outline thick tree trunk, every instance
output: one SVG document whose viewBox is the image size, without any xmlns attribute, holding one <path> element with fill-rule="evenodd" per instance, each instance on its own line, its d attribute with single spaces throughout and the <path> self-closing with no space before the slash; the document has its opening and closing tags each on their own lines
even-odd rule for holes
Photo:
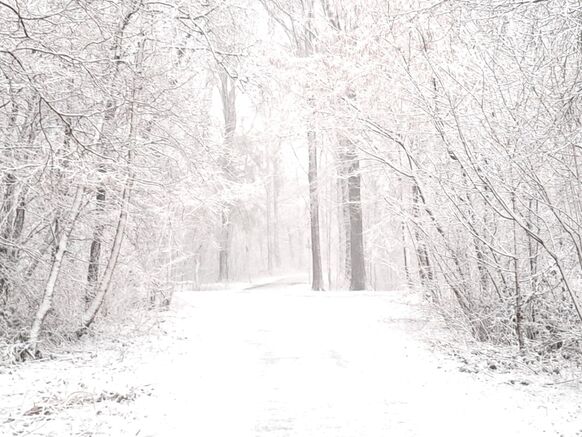
<svg viewBox="0 0 582 437">
<path fill-rule="evenodd" d="M 315 132 L 311 130 L 308 133 L 309 165 L 308 166 L 308 174 L 310 198 L 310 221 L 311 241 L 312 275 L 312 290 L 318 291 L 323 289 L 320 241 L 319 206 L 318 177 L 317 172 L 317 148 L 315 136 Z"/>
<path fill-rule="evenodd" d="M 350 165 L 349 168 L 348 187 L 350 220 L 350 251 L 351 267 L 350 290 L 366 290 L 366 275 L 364 245 L 363 234 L 363 218 L 361 202 L 361 177 L 359 161 L 357 156 L 354 150 L 350 148 L 348 156 Z"/>
<path fill-rule="evenodd" d="M 345 287 L 349 286 L 351 279 L 351 233 L 350 214 L 349 185 L 348 181 L 349 175 L 349 168 L 350 164 L 347 152 L 349 144 L 346 138 L 340 138 L 337 163 L 338 183 L 338 195 L 339 205 L 338 218 L 340 237 L 340 247 L 338 248 L 340 253 L 340 264 L 339 269 L 344 281 Z"/>
<path fill-rule="evenodd" d="M 70 236 L 74 227 L 75 222 L 80 212 L 83 190 L 80 185 L 76 190 L 73 203 L 70 214 L 70 223 L 68 229 L 63 231 L 58 241 L 57 249 L 53 261 L 49 276 L 46 284 L 41 303 L 36 313 L 30 333 L 29 340 L 30 347 L 29 351 L 32 357 L 36 357 L 38 352 L 37 347 L 42 326 L 47 314 L 52 307 L 53 298 L 56 284 L 61 268 L 68 242 Z"/>
<path fill-rule="evenodd" d="M 221 72 L 219 89 L 222 105 L 224 124 L 224 148 L 221 163 L 222 169 L 227 180 L 235 181 L 237 179 L 236 175 L 236 171 L 231 160 L 232 151 L 237 124 L 236 91 L 236 81 L 225 72 Z M 233 205 L 225 204 L 221 213 L 221 228 L 219 242 L 219 266 L 218 281 L 228 281 L 230 275 L 229 266 L 230 236 L 232 229 L 232 224 L 231 217 L 234 207 Z"/>
</svg>

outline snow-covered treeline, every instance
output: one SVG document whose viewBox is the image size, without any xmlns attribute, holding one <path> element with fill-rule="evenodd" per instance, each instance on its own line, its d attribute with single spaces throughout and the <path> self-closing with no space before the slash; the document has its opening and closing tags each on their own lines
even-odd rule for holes
<svg viewBox="0 0 582 437">
<path fill-rule="evenodd" d="M 293 269 L 310 270 L 313 290 L 417 287 L 451 319 L 466 327 L 477 339 L 545 349 L 576 347 L 581 320 L 582 248 L 579 164 L 582 8 L 576 0 L 514 1 L 294 0 L 121 1 L 2 0 L 0 6 L 0 340 L 7 343 L 21 342 L 24 356 L 33 356 L 45 335 L 82 335 L 95 319 L 122 316 L 136 308 L 166 304 L 177 287 L 197 288 L 206 281 L 250 281 L 258 275 Z"/>
<path fill-rule="evenodd" d="M 201 4 L 197 2 L 93 1 L 51 1 L 0 2 L 0 171 L 1 177 L 0 256 L 0 336 L 10 343 L 20 341 L 34 353 L 42 327 L 59 337 L 73 333 L 82 334 L 100 311 L 111 316 L 127 313 L 137 306 L 165 304 L 171 296 L 167 284 L 180 278 L 179 266 L 188 262 L 191 267 L 216 226 L 214 218 L 233 195 L 246 196 L 243 184 L 237 186 L 222 174 L 227 150 L 222 141 L 222 127 L 212 119 L 212 96 L 224 72 L 234 77 L 236 61 L 244 47 L 234 34 L 247 15 L 243 10 L 233 19 L 234 4 Z"/>
<path fill-rule="evenodd" d="M 385 288 L 407 283 L 424 291 L 426 298 L 439 305 L 450 319 L 467 328 L 476 338 L 526 347 L 530 344 L 544 352 L 556 348 L 577 349 L 581 317 L 579 299 L 582 270 L 581 208 L 579 167 L 582 7 L 573 1 L 511 2 L 451 2 L 262 0 L 280 33 L 291 43 L 273 57 L 287 69 L 294 67 L 298 93 L 305 98 L 315 130 L 316 144 L 326 165 L 319 165 L 320 206 L 330 218 L 320 225 L 325 238 L 331 232 L 332 250 L 321 255 L 337 272 L 329 275 L 331 286 L 350 284 L 352 289 L 362 288 L 352 280 L 356 273 L 370 288 Z M 361 256 L 349 247 L 358 235 L 358 210 L 362 210 L 365 271 L 354 272 L 354 257 Z M 333 193 L 321 202 L 321 193 Z"/>
</svg>

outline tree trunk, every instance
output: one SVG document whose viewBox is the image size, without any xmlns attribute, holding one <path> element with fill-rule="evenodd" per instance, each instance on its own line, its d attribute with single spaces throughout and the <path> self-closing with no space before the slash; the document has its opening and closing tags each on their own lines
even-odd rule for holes
<svg viewBox="0 0 582 437">
<path fill-rule="evenodd" d="M 98 221 L 93 230 L 93 238 L 90 249 L 84 300 L 86 311 L 94 300 L 97 292 L 96 288 L 99 280 L 104 222 L 98 222 L 104 218 L 100 216 L 104 209 L 106 196 L 106 188 L 102 185 L 97 188 L 96 199 L 96 209 L 98 213 Z M 119 61 L 123 47 L 123 37 L 133 15 L 141 7 L 141 3 L 133 0 L 128 4 L 129 7 L 120 18 L 110 49 L 113 60 Z M 103 143 L 115 129 L 115 122 L 118 110 L 114 97 L 106 100 L 100 129 L 95 134 L 97 143 Z M 114 87 L 119 77 L 121 62 L 113 62 L 114 69 L 110 83 L 111 87 Z M 139 73 L 141 72 L 143 41 L 139 45 L 139 49 L 136 61 Z M 135 129 L 133 121 L 134 111 L 132 106 L 131 113 L 131 131 Z M 134 102 L 139 89 L 135 86 L 133 93 Z M 69 140 L 72 132 L 66 131 L 65 136 Z M 99 173 L 105 173 L 104 167 L 100 164 Z M 112 95 L 116 94 L 112 91 Z"/>
<path fill-rule="evenodd" d="M 110 290 L 113 276 L 117 263 L 123 239 L 128 216 L 127 212 L 131 192 L 132 176 L 128 176 L 126 184 L 123 191 L 121 209 L 117 225 L 114 239 L 109 259 L 93 300 L 83 315 L 82 320 L 82 326 L 77 332 L 78 337 L 82 336 L 86 331 L 88 327 L 92 324 L 100 309 L 105 297 Z"/>
<path fill-rule="evenodd" d="M 37 347 L 42 326 L 46 316 L 52 307 L 53 298 L 56 284 L 60 271 L 69 239 L 80 211 L 83 191 L 82 187 L 78 185 L 75 195 L 70 215 L 70 224 L 68 229 L 63 231 L 58 241 L 57 249 L 55 254 L 49 276 L 46 284 L 41 303 L 36 313 L 30 333 L 29 342 L 30 345 L 28 350 L 33 358 L 38 356 L 38 351 Z"/>
<path fill-rule="evenodd" d="M 317 147 L 314 130 L 308 131 L 308 141 L 309 157 L 308 174 L 310 198 L 310 221 L 311 241 L 312 275 L 312 290 L 317 291 L 323 290 L 322 269 L 321 259 L 320 238 L 319 211 L 319 197 L 318 186 L 317 163 Z"/>
<path fill-rule="evenodd" d="M 94 299 L 96 291 L 95 288 L 99 280 L 100 266 L 100 261 L 102 242 L 104 227 L 103 223 L 99 221 L 104 219 L 100 215 L 104 209 L 104 204 L 106 196 L 106 192 L 104 187 L 100 186 L 97 190 L 96 197 L 96 208 L 98 220 L 94 230 L 93 239 L 90 249 L 90 253 L 87 276 L 87 286 L 84 298 L 86 309 Z"/>
<path fill-rule="evenodd" d="M 224 125 L 224 150 L 222 151 L 221 164 L 223 172 L 227 180 L 236 181 L 236 172 L 232 162 L 232 151 L 237 124 L 236 91 L 236 81 L 225 72 L 221 72 L 220 77 L 219 92 L 221 97 Z M 234 208 L 233 205 L 225 204 L 221 213 L 221 226 L 219 246 L 219 268 L 218 281 L 225 281 L 229 280 L 229 266 L 230 236 L 232 228 L 231 216 Z"/>
<path fill-rule="evenodd" d="M 350 223 L 350 251 L 351 267 L 350 290 L 366 290 L 366 278 L 365 259 L 363 235 L 363 219 L 361 201 L 361 178 L 359 160 L 354 150 L 351 147 L 348 154 L 350 164 L 349 168 L 348 185 Z"/>
<path fill-rule="evenodd" d="M 341 243 L 340 251 L 343 252 L 343 262 L 339 267 L 346 286 L 351 282 L 351 236 L 349 195 L 348 180 L 349 174 L 347 158 L 344 152 L 340 151 L 339 155 L 338 172 L 338 188 L 340 200 L 340 208 L 338 220 L 339 224 L 339 229 L 341 233 Z M 339 146 L 343 147 L 346 146 L 342 144 Z"/>
<path fill-rule="evenodd" d="M 266 194 L 266 222 L 267 230 L 266 228 L 267 240 L 267 269 L 269 274 L 273 273 L 274 244 L 272 218 L 272 212 L 271 185 L 269 181 L 265 186 Z"/>
<path fill-rule="evenodd" d="M 328 204 L 326 217 L 327 255 L 327 273 L 328 287 L 331 291 L 332 287 L 333 289 L 332 284 L 332 228 L 333 206 Z M 327 199 L 333 199 L 334 183 L 332 178 L 327 186 Z"/>
<path fill-rule="evenodd" d="M 1 235 L 3 242 L 11 243 L 12 238 L 15 212 L 14 203 L 16 184 L 16 177 L 9 172 L 3 180 L 5 188 L 1 206 L 0 225 Z M 8 245 L 0 243 L 0 304 L 5 305 L 9 296 L 11 287 L 10 255 L 12 248 Z"/>
<path fill-rule="evenodd" d="M 230 215 L 229 211 L 223 211 L 221 214 L 221 232 L 219 252 L 219 271 L 218 280 L 221 282 L 229 280 L 229 245 L 231 225 L 230 222 Z"/>
<path fill-rule="evenodd" d="M 514 257 L 513 255 L 514 269 L 515 301 L 515 326 L 519 349 L 522 353 L 525 347 L 523 331 L 523 316 L 522 293 L 520 282 L 518 247 L 518 231 L 515 219 L 512 224 L 513 236 L 513 247 Z M 516 194 L 514 189 L 511 194 L 512 207 L 513 211 L 517 216 L 518 213 L 516 207 Z"/>
<path fill-rule="evenodd" d="M 272 179 L 272 206 L 273 218 L 273 260 L 275 268 L 281 268 L 281 262 L 280 240 L 279 223 L 279 206 L 280 184 L 279 148 L 275 151 L 276 155 L 273 160 Z"/>
<path fill-rule="evenodd" d="M 419 276 L 422 287 L 426 290 L 433 292 L 433 272 L 427 247 L 423 237 L 420 232 L 420 204 L 421 200 L 420 195 L 420 189 L 415 181 L 412 186 L 413 212 L 413 216 L 415 220 L 415 226 L 414 237 L 416 241 L 415 245 L 417 258 Z"/>
<path fill-rule="evenodd" d="M 290 260 L 293 267 L 299 267 L 299 262 L 298 262 L 295 248 L 294 239 L 290 228 L 287 228 L 289 255 Z"/>
</svg>

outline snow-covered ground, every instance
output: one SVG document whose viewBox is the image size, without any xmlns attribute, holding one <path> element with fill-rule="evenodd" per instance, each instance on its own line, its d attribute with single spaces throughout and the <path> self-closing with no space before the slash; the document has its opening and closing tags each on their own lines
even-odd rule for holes
<svg viewBox="0 0 582 437">
<path fill-rule="evenodd" d="M 544 379 L 529 379 L 529 385 L 511 384 L 507 375 L 493 372 L 474 374 L 459 371 L 460 363 L 432 349 L 427 340 L 443 334 L 440 325 L 426 317 L 414 297 L 401 292 L 365 293 L 337 292 L 312 293 L 303 284 L 250 289 L 176 293 L 172 310 L 161 315 L 159 322 L 144 321 L 150 332 L 114 343 L 85 343 L 80 352 L 51 361 L 30 363 L 0 371 L 0 436 L 66 436 L 237 437 L 296 436 L 300 437 L 461 436 L 582 436 L 582 394 L 567 384 L 543 385 Z"/>
</svg>

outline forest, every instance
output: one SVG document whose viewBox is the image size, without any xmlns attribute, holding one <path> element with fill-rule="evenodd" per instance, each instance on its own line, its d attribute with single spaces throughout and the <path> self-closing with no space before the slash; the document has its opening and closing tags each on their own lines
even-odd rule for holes
<svg viewBox="0 0 582 437">
<path fill-rule="evenodd" d="M 446 320 L 478 341 L 547 353 L 579 354 L 582 322 L 582 161 L 582 6 L 578 0 L 349 0 L 1 0 L 0 9 L 0 357 L 21 360 L 40 358 L 46 342 L 74 341 L 108 320 L 119 320 L 138 310 L 168 306 L 175 290 L 200 290 L 213 283 L 245 282 L 282 272 L 308 272 L 313 292 L 416 289 Z"/>
</svg>

